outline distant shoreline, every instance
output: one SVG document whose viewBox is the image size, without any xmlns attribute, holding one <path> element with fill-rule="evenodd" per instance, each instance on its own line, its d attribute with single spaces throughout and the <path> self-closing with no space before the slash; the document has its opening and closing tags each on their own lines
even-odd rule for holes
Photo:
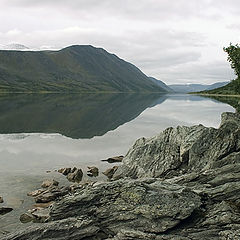
<svg viewBox="0 0 240 240">
<path fill-rule="evenodd" d="M 199 93 L 188 93 L 190 94 L 204 96 L 217 96 L 222 97 L 220 96 L 225 97 L 239 97 L 240 99 L 240 95 L 235 95 L 221 94 L 213 94 Z"/>
</svg>

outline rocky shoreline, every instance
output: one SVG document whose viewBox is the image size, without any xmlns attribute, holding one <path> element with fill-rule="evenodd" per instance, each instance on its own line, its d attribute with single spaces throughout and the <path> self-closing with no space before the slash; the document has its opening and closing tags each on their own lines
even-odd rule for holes
<svg viewBox="0 0 240 240">
<path fill-rule="evenodd" d="M 123 159 L 122 165 L 111 172 L 112 182 L 89 184 L 69 191 L 57 201 L 46 208 L 48 215 L 40 225 L 34 225 L 3 237 L 4 240 L 20 240 L 31 239 L 35 240 L 68 239 L 98 240 L 105 239 L 123 240 L 127 239 L 186 240 L 211 239 L 230 240 L 240 239 L 240 113 L 223 113 L 220 129 L 208 128 L 201 125 L 189 127 L 182 126 L 175 128 L 169 128 L 153 138 L 148 139 L 142 138 L 138 140 Z"/>
</svg>

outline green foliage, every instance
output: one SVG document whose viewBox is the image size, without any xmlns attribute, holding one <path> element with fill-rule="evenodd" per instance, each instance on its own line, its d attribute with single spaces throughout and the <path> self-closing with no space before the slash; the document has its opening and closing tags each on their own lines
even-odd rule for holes
<svg viewBox="0 0 240 240">
<path fill-rule="evenodd" d="M 228 55 L 228 61 L 230 62 L 231 66 L 235 72 L 239 79 L 240 75 L 240 46 L 238 44 L 234 45 L 233 46 L 231 42 L 230 45 L 230 46 L 226 48 L 223 48 L 224 50 Z"/>
<path fill-rule="evenodd" d="M 231 66 L 233 69 L 238 78 L 235 80 L 234 81 L 234 88 L 236 93 L 240 93 L 240 48 L 239 44 L 234 45 L 233 46 L 231 42 L 229 46 L 230 47 L 224 48 L 224 50 L 228 55 L 228 61 L 230 62 Z"/>
<path fill-rule="evenodd" d="M 235 89 L 238 94 L 240 94 L 240 78 L 239 78 L 235 80 Z"/>
<path fill-rule="evenodd" d="M 203 91 L 203 93 L 211 94 L 238 95 L 240 94 L 240 48 L 239 44 L 234 45 L 233 46 L 231 42 L 230 45 L 227 47 L 222 49 L 228 54 L 228 61 L 230 62 L 231 66 L 235 72 L 236 76 L 237 74 L 237 79 L 233 80 L 228 84 L 226 86 L 222 87 L 212 90 L 207 91 Z"/>
<path fill-rule="evenodd" d="M 240 82 L 238 77 L 237 79 L 233 80 L 228 84 L 225 86 L 215 89 L 206 91 L 202 91 L 202 93 L 212 94 L 216 94 L 231 95 L 236 95 L 240 94 L 239 84 Z"/>
</svg>

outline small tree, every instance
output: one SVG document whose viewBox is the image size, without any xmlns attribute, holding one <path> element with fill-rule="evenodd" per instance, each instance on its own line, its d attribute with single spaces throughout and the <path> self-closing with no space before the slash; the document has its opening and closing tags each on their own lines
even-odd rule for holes
<svg viewBox="0 0 240 240">
<path fill-rule="evenodd" d="M 230 45 L 230 46 L 226 48 L 223 48 L 224 50 L 228 55 L 228 61 L 230 62 L 231 66 L 233 69 L 238 78 L 235 81 L 234 79 L 235 85 L 235 89 L 239 94 L 240 90 L 240 46 L 238 44 L 234 45 L 233 46 L 231 42 Z"/>
</svg>

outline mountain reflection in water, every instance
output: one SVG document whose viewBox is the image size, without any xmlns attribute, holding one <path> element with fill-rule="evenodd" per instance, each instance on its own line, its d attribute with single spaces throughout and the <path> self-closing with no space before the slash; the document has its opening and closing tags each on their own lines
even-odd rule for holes
<svg viewBox="0 0 240 240">
<path fill-rule="evenodd" d="M 163 102 L 167 97 L 163 95 L 155 94 L 75 94 L 71 95 L 67 94 L 19 94 L 17 95 L 8 95 L 0 97 L 0 134 L 17 133 L 58 133 L 75 139 L 82 138 L 91 138 L 95 136 L 102 136 L 107 132 L 115 129 L 119 126 L 135 118 L 150 106 Z"/>
<path fill-rule="evenodd" d="M 117 128 L 121 125 L 134 119 L 142 113 L 146 109 L 162 103 L 167 99 L 179 102 L 184 102 L 189 101 L 193 102 L 198 101 L 206 101 L 206 98 L 194 95 L 181 95 L 173 94 L 167 95 L 153 94 L 119 94 L 114 94 L 28 94 L 4 95 L 0 96 L 0 134 L 23 133 L 58 133 L 74 139 L 87 138 L 89 139 L 95 136 L 101 136 L 109 131 Z"/>
</svg>

